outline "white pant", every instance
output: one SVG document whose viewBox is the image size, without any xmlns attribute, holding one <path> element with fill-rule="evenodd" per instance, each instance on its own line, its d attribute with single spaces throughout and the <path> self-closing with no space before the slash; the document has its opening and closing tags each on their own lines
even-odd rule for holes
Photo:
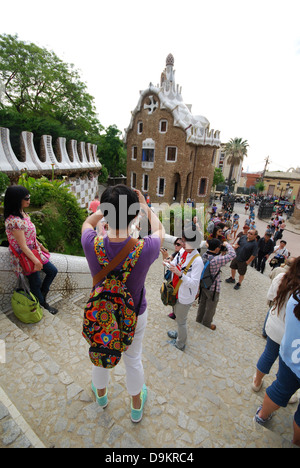
<svg viewBox="0 0 300 468">
<path fill-rule="evenodd" d="M 124 362 L 126 370 L 126 384 L 128 393 L 132 396 L 137 395 L 140 393 L 144 384 L 144 371 L 141 358 L 142 358 L 142 344 L 147 322 L 147 317 L 148 313 L 147 310 L 140 316 L 138 316 L 137 324 L 135 334 L 132 343 L 129 347 L 126 352 L 123 353 L 122 358 Z M 95 388 L 100 389 L 108 387 L 109 381 L 109 373 L 110 369 L 99 367 L 93 365 L 92 372 L 92 380 Z"/>
</svg>

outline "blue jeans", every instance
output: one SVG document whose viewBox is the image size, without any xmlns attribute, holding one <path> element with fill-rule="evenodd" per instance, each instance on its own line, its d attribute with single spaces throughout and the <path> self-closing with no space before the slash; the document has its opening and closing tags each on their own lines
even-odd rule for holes
<svg viewBox="0 0 300 468">
<path fill-rule="evenodd" d="M 278 344 L 272 340 L 268 337 L 267 336 L 267 341 L 265 349 L 260 358 L 257 364 L 257 369 L 264 374 L 269 374 L 270 371 L 274 363 L 278 357 L 279 355 L 280 344 Z"/>
<path fill-rule="evenodd" d="M 46 302 L 44 298 L 49 291 L 51 285 L 58 272 L 56 267 L 50 262 L 49 262 L 44 265 L 42 270 L 46 275 L 42 284 L 39 271 L 32 274 L 27 277 L 29 282 L 30 288 L 31 293 L 38 299 L 39 303 L 43 306 Z"/>
<path fill-rule="evenodd" d="M 273 382 L 271 386 L 266 389 L 266 392 L 270 399 L 277 405 L 281 407 L 286 407 L 290 399 L 300 387 L 300 380 L 283 361 L 279 354 L 279 369 L 277 375 L 277 379 Z M 294 416 L 294 419 L 297 425 L 300 427 L 300 403 Z"/>
</svg>

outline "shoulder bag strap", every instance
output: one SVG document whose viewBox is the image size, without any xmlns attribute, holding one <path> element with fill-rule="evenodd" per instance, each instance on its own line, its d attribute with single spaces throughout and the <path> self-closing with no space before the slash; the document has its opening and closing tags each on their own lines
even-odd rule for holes
<svg viewBox="0 0 300 468">
<path fill-rule="evenodd" d="M 18 258 L 20 257 L 20 253 L 19 255 L 14 248 L 10 243 L 9 246 L 14 256 Z"/>
<path fill-rule="evenodd" d="M 130 239 L 127 243 L 119 253 L 109 264 L 93 277 L 93 287 L 97 284 L 104 278 L 108 275 L 108 273 L 121 263 L 121 261 L 125 259 L 136 244 L 137 244 L 138 240 L 136 239 Z"/>
<path fill-rule="evenodd" d="M 188 265 L 182 270 L 184 275 L 185 274 L 188 272 L 188 271 L 194 260 L 198 257 L 200 257 L 199 253 L 198 255 L 197 253 L 190 261 Z M 174 290 L 174 294 L 177 294 L 179 288 L 182 282 L 182 279 L 180 279 L 176 286 Z"/>
</svg>

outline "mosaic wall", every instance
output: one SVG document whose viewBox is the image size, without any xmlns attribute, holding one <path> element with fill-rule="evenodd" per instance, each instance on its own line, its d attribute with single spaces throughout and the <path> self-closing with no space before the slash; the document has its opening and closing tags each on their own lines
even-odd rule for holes
<svg viewBox="0 0 300 468">
<path fill-rule="evenodd" d="M 102 166 L 97 157 L 97 146 L 90 143 L 78 142 L 75 140 L 71 140 L 67 143 L 66 139 L 62 137 L 58 138 L 53 145 L 51 135 L 43 135 L 40 142 L 40 150 L 38 154 L 33 141 L 33 133 L 24 131 L 20 134 L 20 153 L 16 155 L 10 144 L 9 129 L 0 126 L 0 172 L 6 173 L 14 184 L 22 172 L 26 172 L 33 177 L 39 177 L 44 176 L 48 177 L 57 176 L 61 176 L 65 178 L 65 183 L 71 185 L 70 189 L 77 197 L 80 206 L 87 207 L 98 191 L 98 176 L 101 170 Z"/>
</svg>

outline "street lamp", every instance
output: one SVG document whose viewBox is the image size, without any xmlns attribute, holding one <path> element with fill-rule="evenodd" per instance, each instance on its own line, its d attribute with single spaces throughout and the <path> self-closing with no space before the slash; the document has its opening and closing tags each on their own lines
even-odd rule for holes
<svg viewBox="0 0 300 468">
<path fill-rule="evenodd" d="M 279 181 L 277 184 L 277 188 L 279 192 L 281 186 L 281 182 Z M 280 197 L 281 199 L 283 188 L 282 186 L 280 194 Z"/>
<path fill-rule="evenodd" d="M 280 197 L 281 198 L 284 187 L 280 185 L 282 184 L 281 183 L 280 180 L 277 184 L 277 188 L 279 191 L 281 186 Z M 286 185 L 286 189 L 287 191 L 290 187 L 290 185 L 289 181 Z"/>
</svg>

